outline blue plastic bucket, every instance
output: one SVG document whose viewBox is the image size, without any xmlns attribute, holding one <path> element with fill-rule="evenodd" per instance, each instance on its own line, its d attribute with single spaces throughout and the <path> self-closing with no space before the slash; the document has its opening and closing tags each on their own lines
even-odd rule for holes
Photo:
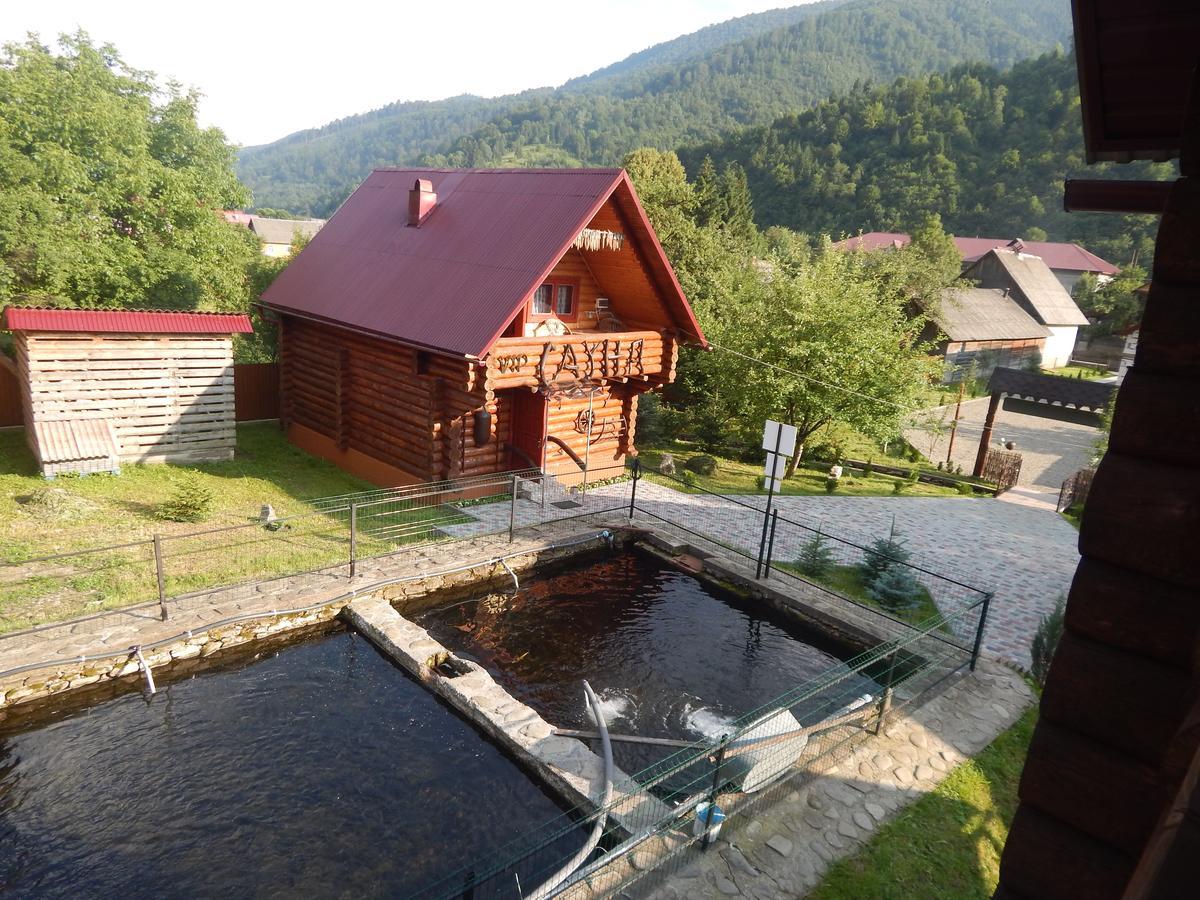
<svg viewBox="0 0 1200 900">
<path fill-rule="evenodd" d="M 709 843 L 716 839 L 720 831 L 726 815 L 720 808 L 706 801 L 696 805 L 696 817 L 693 823 L 693 835 L 704 837 L 704 843 Z"/>
</svg>

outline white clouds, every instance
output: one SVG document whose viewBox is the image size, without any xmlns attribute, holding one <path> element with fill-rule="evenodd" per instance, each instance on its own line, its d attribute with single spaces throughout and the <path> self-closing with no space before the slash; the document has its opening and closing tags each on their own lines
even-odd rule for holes
<svg viewBox="0 0 1200 900">
<path fill-rule="evenodd" d="M 43 0 L 39 4 L 0 0 L 0 41 L 17 40 L 34 30 L 49 44 L 58 33 L 83 27 L 95 40 L 114 43 L 129 64 L 196 87 L 206 96 L 200 109 L 203 123 L 221 126 L 232 140 L 247 144 L 267 142 L 297 130 L 401 100 L 437 99 L 463 93 L 494 96 L 537 86 L 555 85 L 608 64 L 646 47 L 735 16 L 791 4 L 781 0 L 602 0 L 591 3 L 543 0 L 393 3 L 324 0 L 318 3 L 301 0 L 211 0 L 199 5 L 137 0 Z"/>
</svg>

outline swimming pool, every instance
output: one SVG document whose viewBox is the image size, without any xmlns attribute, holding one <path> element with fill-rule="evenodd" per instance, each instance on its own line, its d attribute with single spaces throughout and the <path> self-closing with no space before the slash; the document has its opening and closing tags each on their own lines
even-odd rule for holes
<svg viewBox="0 0 1200 900">
<path fill-rule="evenodd" d="M 336 627 L 327 633 L 177 680 L 162 672 L 157 696 L 126 693 L 82 709 L 49 711 L 21 724 L 0 724 L 0 893 L 14 897 L 157 896 L 402 896 L 561 813 L 564 808 L 498 748 L 355 633 Z M 556 851 L 567 854 L 583 840 L 567 834 Z"/>
<path fill-rule="evenodd" d="M 691 741 L 714 740 L 733 731 L 735 721 L 797 686 L 842 667 L 857 652 L 814 630 L 804 629 L 764 605 L 701 580 L 644 551 L 630 550 L 569 570 L 526 580 L 515 596 L 491 594 L 429 610 L 417 616 L 417 621 L 450 650 L 478 661 L 514 696 L 533 707 L 553 726 L 584 730 L 595 728 L 581 701 L 580 680 L 587 678 L 602 700 L 611 732 Z M 803 723 L 825 716 L 852 697 L 878 693 L 878 686 L 868 677 L 850 674 L 837 686 L 836 701 L 816 697 L 793 710 Z M 620 742 L 613 747 L 617 764 L 627 772 L 638 772 L 672 751 Z"/>
</svg>

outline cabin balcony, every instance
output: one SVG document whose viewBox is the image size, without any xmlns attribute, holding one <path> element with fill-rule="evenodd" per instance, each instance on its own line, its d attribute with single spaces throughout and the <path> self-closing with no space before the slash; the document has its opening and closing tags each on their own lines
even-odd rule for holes
<svg viewBox="0 0 1200 900">
<path fill-rule="evenodd" d="M 642 330 L 614 332 L 577 330 L 570 334 L 500 338 L 486 358 L 486 379 L 490 391 L 523 387 L 547 393 L 581 383 L 642 384 L 649 389 L 672 381 L 678 354 L 677 340 L 658 331 Z"/>
</svg>

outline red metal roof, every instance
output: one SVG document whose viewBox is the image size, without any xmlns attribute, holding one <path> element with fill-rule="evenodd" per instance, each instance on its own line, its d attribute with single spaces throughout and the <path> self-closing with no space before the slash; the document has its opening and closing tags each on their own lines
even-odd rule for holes
<svg viewBox="0 0 1200 900">
<path fill-rule="evenodd" d="M 1022 241 L 1022 252 L 1042 258 L 1049 268 L 1059 270 L 1090 272 L 1107 275 L 1116 275 L 1120 269 L 1076 244 L 1055 242 Z M 869 251 L 907 245 L 911 239 L 907 233 L 870 232 L 837 242 L 833 246 L 839 249 L 861 249 Z M 974 262 L 993 249 L 1007 248 L 1013 239 L 1009 238 L 977 238 L 955 237 L 954 242 L 965 262 Z"/>
<path fill-rule="evenodd" d="M 150 310 L 89 310 L 9 307 L 5 311 L 4 327 L 13 331 L 46 331 L 63 332 L 191 334 L 202 333 L 225 334 L 253 332 L 249 316 L 244 314 Z"/>
<path fill-rule="evenodd" d="M 635 242 L 677 325 L 703 342 L 703 335 L 623 169 L 400 169 L 376 169 L 262 295 L 267 308 L 316 318 L 417 345 L 482 358 L 533 290 L 542 281 L 605 202 L 613 195 L 632 221 Z M 430 180 L 438 202 L 419 227 L 408 227 L 408 193 L 418 178 Z"/>
</svg>

